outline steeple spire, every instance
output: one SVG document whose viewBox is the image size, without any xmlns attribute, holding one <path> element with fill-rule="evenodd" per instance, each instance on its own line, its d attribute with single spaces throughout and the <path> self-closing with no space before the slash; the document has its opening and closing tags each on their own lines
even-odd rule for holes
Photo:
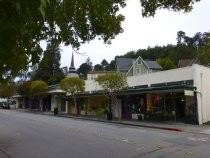
<svg viewBox="0 0 210 158">
<path fill-rule="evenodd" d="M 75 70 L 74 63 L 74 56 L 72 51 L 72 53 L 71 64 L 69 69 L 71 70 Z"/>
<path fill-rule="evenodd" d="M 67 77 L 79 77 L 78 73 L 75 68 L 74 63 L 74 57 L 73 52 L 72 50 L 72 55 L 70 67 L 69 66 L 69 71 L 67 75 Z"/>
</svg>

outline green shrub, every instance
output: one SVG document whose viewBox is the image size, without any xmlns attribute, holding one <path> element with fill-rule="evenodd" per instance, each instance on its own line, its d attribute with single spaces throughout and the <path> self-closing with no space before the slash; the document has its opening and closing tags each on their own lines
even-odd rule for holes
<svg viewBox="0 0 210 158">
<path fill-rule="evenodd" d="M 96 116 L 101 117 L 105 114 L 107 113 L 107 109 L 103 108 L 98 108 L 96 111 Z"/>
</svg>

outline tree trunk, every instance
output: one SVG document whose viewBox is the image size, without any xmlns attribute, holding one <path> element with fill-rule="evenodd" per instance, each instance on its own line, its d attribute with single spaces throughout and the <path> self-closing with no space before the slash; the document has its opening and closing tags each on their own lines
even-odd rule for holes
<svg viewBox="0 0 210 158">
<path fill-rule="evenodd" d="M 42 112 L 43 111 L 42 104 L 42 98 L 40 98 L 39 101 L 40 111 Z"/>
<path fill-rule="evenodd" d="M 117 99 L 116 95 L 113 94 L 113 98 L 117 108 L 118 115 L 118 119 L 121 120 L 121 112 L 120 108 L 121 108 L 118 103 L 118 99 Z"/>
<path fill-rule="evenodd" d="M 75 108 L 75 114 L 78 115 L 78 111 L 77 106 L 76 97 L 75 96 L 73 97 Z"/>
</svg>

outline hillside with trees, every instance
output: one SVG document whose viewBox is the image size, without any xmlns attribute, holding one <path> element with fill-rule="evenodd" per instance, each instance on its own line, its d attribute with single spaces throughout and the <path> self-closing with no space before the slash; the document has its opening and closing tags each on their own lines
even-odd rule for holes
<svg viewBox="0 0 210 158">
<path fill-rule="evenodd" d="M 114 57 L 138 58 L 136 57 L 140 56 L 145 60 L 156 60 L 162 63 L 167 63 L 162 61 L 168 59 L 168 64 L 170 61 L 171 67 L 172 68 L 174 68 L 173 63 L 176 67 L 177 65 L 179 60 L 182 59 L 196 59 L 198 60 L 200 64 L 206 65 L 206 64 L 210 63 L 210 33 L 208 32 L 201 33 L 199 32 L 197 33 L 192 37 L 187 36 L 184 31 L 181 31 L 177 32 L 177 43 L 176 45 L 172 45 L 170 44 L 166 46 L 157 46 L 153 47 L 153 48 L 149 47 L 146 49 L 139 49 L 136 51 L 132 51 L 128 52 L 124 55 Z"/>
<path fill-rule="evenodd" d="M 115 56 L 115 59 L 113 59 L 109 64 L 104 58 L 100 64 L 96 64 L 93 68 L 93 71 L 104 71 L 115 70 L 115 60 L 117 58 L 123 57 L 126 58 L 132 58 L 136 59 L 140 56 L 145 60 L 151 60 L 156 61 L 162 66 L 164 71 L 165 70 L 172 69 L 177 67 L 179 60 L 184 59 L 195 59 L 197 60 L 199 64 L 206 65 L 210 62 L 210 32 L 205 32 L 203 33 L 199 32 L 195 34 L 195 35 L 191 37 L 187 36 L 185 32 L 181 31 L 178 31 L 176 41 L 177 39 L 177 44 L 175 45 L 169 44 L 166 46 L 161 46 L 149 47 L 146 49 L 139 49 L 135 51 L 130 51 L 123 55 L 119 56 Z"/>
</svg>

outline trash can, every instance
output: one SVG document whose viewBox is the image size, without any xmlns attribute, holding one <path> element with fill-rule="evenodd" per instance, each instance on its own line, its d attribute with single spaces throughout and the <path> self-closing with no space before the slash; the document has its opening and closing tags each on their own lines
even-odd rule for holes
<svg viewBox="0 0 210 158">
<path fill-rule="evenodd" d="M 113 113 L 109 112 L 107 114 L 107 120 L 112 120 L 112 114 Z"/>
<path fill-rule="evenodd" d="M 54 115 L 57 115 L 58 113 L 58 108 L 56 108 L 58 107 L 54 108 Z"/>
</svg>

